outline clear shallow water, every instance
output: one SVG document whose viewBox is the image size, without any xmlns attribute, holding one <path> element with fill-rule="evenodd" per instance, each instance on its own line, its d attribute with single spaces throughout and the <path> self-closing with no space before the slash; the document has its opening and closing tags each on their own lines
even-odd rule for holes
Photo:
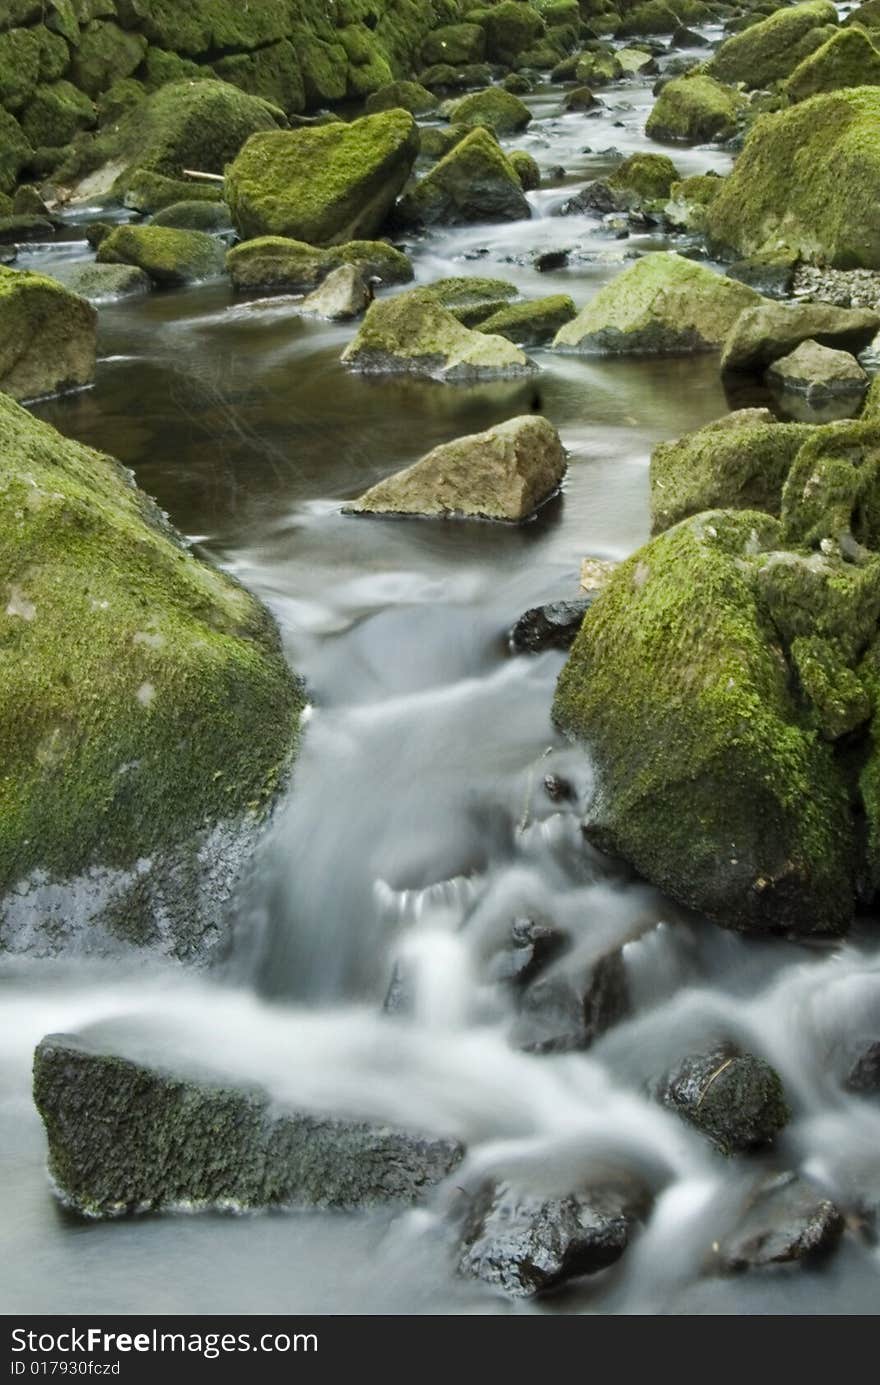
<svg viewBox="0 0 880 1385">
<path fill-rule="evenodd" d="M 510 659 L 504 631 L 531 604 L 576 594 L 582 556 L 623 557 L 648 536 L 648 457 L 656 442 L 707 422 L 729 408 L 712 359 L 600 362 L 539 353 L 539 380 L 466 388 L 348 376 L 337 362 L 352 329 L 299 321 L 284 299 L 249 304 L 212 285 L 101 309 L 101 363 L 94 388 L 37 409 L 65 432 L 120 457 L 181 527 L 258 593 L 276 613 L 290 658 L 307 679 L 314 705 L 293 787 L 238 899 L 229 958 L 215 975 L 191 975 L 136 960 L 3 964 L 0 1105 L 5 1167 L 0 1202 L 7 1252 L 0 1290 L 4 1311 L 473 1312 L 876 1312 L 880 1279 L 877 1250 L 854 1237 L 825 1269 L 730 1280 L 704 1276 L 707 1250 L 738 1210 L 747 1177 L 640 1095 L 644 1082 L 681 1054 L 723 1033 L 766 1055 L 782 1072 L 795 1114 L 773 1165 L 808 1170 L 851 1206 L 880 1201 L 880 1108 L 841 1091 L 851 1038 L 880 1030 L 880 959 L 869 934 L 831 951 L 741 941 L 692 918 L 581 845 L 574 811 L 558 811 L 541 789 L 548 770 L 571 777 L 583 802 L 590 788 L 590 763 L 555 736 L 548 712 L 562 656 Z M 514 1305 L 454 1275 L 445 1217 L 454 1188 L 422 1210 L 401 1214 L 170 1217 L 85 1226 L 58 1210 L 45 1184 L 43 1135 L 28 1092 L 31 1051 L 44 1033 L 95 1028 L 111 1042 L 157 1060 L 211 1064 L 295 1102 L 409 1122 L 463 1137 L 471 1150 L 462 1178 L 501 1163 L 537 1163 L 564 1187 L 600 1159 L 641 1173 L 658 1193 L 653 1217 L 619 1266 L 541 1306 Z M 552 215 L 571 190 L 612 167 L 613 155 L 643 148 L 650 89 L 636 83 L 607 92 L 600 116 L 560 115 L 560 92 L 545 88 L 531 100 L 537 119 L 513 144 L 567 173 L 532 196 L 532 221 L 435 233 L 411 245 L 419 282 L 461 272 L 507 276 L 528 294 L 570 291 L 579 307 L 636 252 L 666 244 L 660 236 L 612 240 L 593 218 Z M 536 390 L 572 455 L 563 494 L 527 526 L 346 519 L 339 503 L 446 438 L 481 429 L 530 407 Z M 635 1013 L 585 1055 L 524 1056 L 508 1042 L 514 1017 L 488 979 L 488 963 L 513 917 L 538 913 L 567 929 L 582 955 L 623 941 Z M 412 1015 L 384 1016 L 380 1007 L 396 962 L 413 991 Z M 729 168 L 729 156 L 715 149 L 671 150 L 682 173 Z M 87 255 L 83 241 L 23 253 L 21 265 Z M 536 251 L 570 248 L 570 268 L 542 275 L 530 263 Z"/>
</svg>

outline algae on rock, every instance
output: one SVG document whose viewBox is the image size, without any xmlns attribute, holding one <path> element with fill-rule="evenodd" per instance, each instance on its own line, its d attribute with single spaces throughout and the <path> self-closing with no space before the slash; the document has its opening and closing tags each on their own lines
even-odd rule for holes
<svg viewBox="0 0 880 1385">
<path fill-rule="evenodd" d="M 96 313 L 90 304 L 49 277 L 29 271 L 0 267 L 0 399 L 6 393 L 19 401 L 89 384 L 94 376 L 96 353 Z"/>
</svg>

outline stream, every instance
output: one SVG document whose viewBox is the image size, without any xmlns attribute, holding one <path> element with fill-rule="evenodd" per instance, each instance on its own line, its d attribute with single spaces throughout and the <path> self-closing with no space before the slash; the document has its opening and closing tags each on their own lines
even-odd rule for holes
<svg viewBox="0 0 880 1385">
<path fill-rule="evenodd" d="M 846 1094 L 836 1076 L 848 1036 L 880 1030 L 880 945 L 868 929 L 831 949 L 739 938 L 690 915 L 582 845 L 576 806 L 553 803 L 542 787 L 545 773 L 565 775 L 585 801 L 592 773 L 586 755 L 559 740 L 548 715 L 563 654 L 511 657 L 505 634 L 524 609 L 576 595 L 582 557 L 623 558 L 648 538 L 648 460 L 653 447 L 729 410 L 714 356 L 655 360 L 576 359 L 537 350 L 538 380 L 465 386 L 347 374 L 337 360 L 355 328 L 302 320 L 284 298 L 245 301 L 218 283 L 101 307 L 97 382 L 85 392 L 40 403 L 34 411 L 68 435 L 118 456 L 185 532 L 268 604 L 313 702 L 296 773 L 235 904 L 231 943 L 220 966 L 191 972 L 134 954 L 112 960 L 1 961 L 0 1218 L 6 1232 L 0 1299 L 3 1312 L 132 1313 L 874 1313 L 880 1294 L 880 1252 L 853 1234 L 825 1266 L 729 1278 L 704 1274 L 707 1250 L 733 1213 L 743 1177 L 695 1131 L 639 1094 L 658 1061 L 697 1047 L 720 1026 L 766 1057 L 782 1075 L 794 1112 L 772 1166 L 800 1169 L 851 1200 L 880 1204 L 880 1104 Z M 92 1225 L 67 1215 L 49 1194 L 42 1127 L 30 1097 L 30 1058 L 39 1038 L 91 1026 L 108 1036 L 135 1028 L 151 1057 L 187 1054 L 299 1104 L 399 1121 L 464 1139 L 470 1168 L 520 1154 L 566 1173 L 599 1156 L 643 1174 L 658 1190 L 651 1218 L 618 1265 L 545 1301 L 517 1303 L 455 1273 L 441 1197 L 411 1211 L 147 1217 Z M 502 142 L 566 172 L 530 195 L 532 221 L 434 231 L 409 244 L 419 282 L 468 273 L 509 278 L 529 297 L 568 291 L 579 308 L 636 254 L 673 244 L 659 232 L 614 239 L 595 215 L 554 216 L 568 195 L 648 143 L 642 133 L 652 102 L 649 78 L 605 89 L 598 114 L 560 114 L 564 91 L 545 82 L 528 100 L 535 117 L 527 133 Z M 525 526 L 344 517 L 341 503 L 442 442 L 528 411 L 535 390 L 571 455 L 563 493 Z M 511 1044 L 513 1015 L 486 967 L 514 917 L 552 918 L 583 950 L 623 941 L 634 1012 L 583 1054 L 527 1055 Z M 23 247 L 17 265 L 43 269 L 92 255 L 73 221 L 58 244 Z M 668 149 L 682 175 L 731 168 L 731 154 L 710 147 Z M 401 1013 L 382 1012 L 394 968 L 407 978 L 410 1005 Z M 540 274 L 531 261 L 550 248 L 571 251 L 568 268 Z"/>
</svg>

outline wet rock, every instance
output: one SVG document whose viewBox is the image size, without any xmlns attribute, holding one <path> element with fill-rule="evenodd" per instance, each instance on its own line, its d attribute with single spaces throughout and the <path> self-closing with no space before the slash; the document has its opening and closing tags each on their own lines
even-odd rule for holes
<svg viewBox="0 0 880 1385">
<path fill-rule="evenodd" d="M 566 470 L 566 455 L 556 430 L 543 417 L 528 415 L 508 421 L 482 433 L 442 444 L 412 466 L 371 488 L 363 497 L 345 508 L 347 513 L 450 515 L 457 514 L 518 522 L 528 517 L 558 489 Z"/>
<path fill-rule="evenodd" d="M 804 341 L 812 340 L 822 346 L 856 354 L 869 345 L 880 329 L 880 314 L 866 309 L 843 309 L 824 304 L 790 304 L 760 302 L 746 307 L 733 323 L 723 345 L 721 370 L 733 372 L 761 372 L 775 361 L 790 354 Z"/>
<path fill-rule="evenodd" d="M 472 128 L 484 128 L 499 136 L 510 135 L 524 130 L 532 120 L 531 110 L 516 95 L 500 87 L 493 87 L 482 91 L 472 93 L 453 104 L 448 111 L 448 117 L 451 123 Z"/>
<path fill-rule="evenodd" d="M 697 31 L 682 25 L 675 29 L 672 35 L 671 42 L 671 48 L 689 48 L 710 46 L 710 40 Z"/>
<path fill-rule="evenodd" d="M 398 211 L 403 221 L 423 225 L 444 224 L 451 225 L 485 221 L 511 221 L 531 218 L 531 211 L 515 168 L 488 131 L 478 127 L 462 140 L 431 169 L 401 201 Z"/>
<path fill-rule="evenodd" d="M 236 228 L 243 239 L 267 235 L 284 236 L 316 245 L 330 245 L 373 236 L 382 226 L 412 170 L 419 151 L 418 127 L 409 112 L 391 109 L 350 123 L 287 131 L 273 131 L 252 136 L 226 172 L 225 193 Z"/>
<path fill-rule="evenodd" d="M 574 601 L 559 601 L 531 609 L 521 616 L 510 631 L 509 640 L 514 651 L 518 653 L 536 653 L 551 649 L 568 649 L 574 641 L 586 611 L 592 603 L 592 597 L 585 597 Z"/>
<path fill-rule="evenodd" d="M 376 278 L 389 285 L 408 283 L 413 279 L 413 265 L 406 255 L 383 241 L 354 241 L 324 249 L 283 237 L 261 237 L 236 246 L 226 254 L 226 267 L 235 289 L 240 292 L 304 292 L 313 290 L 334 270 L 345 264 L 356 267 L 366 279 Z"/>
<path fill-rule="evenodd" d="M 489 970 L 492 981 L 508 983 L 520 989 L 531 983 L 548 965 L 559 957 L 569 947 L 569 938 L 563 931 L 552 924 L 539 919 L 522 918 L 514 920 L 511 926 L 509 942 L 492 960 Z"/>
<path fill-rule="evenodd" d="M 676 141 L 690 144 L 731 139 L 736 134 L 740 119 L 747 107 L 746 99 L 735 88 L 723 85 L 701 72 L 674 79 L 664 84 L 646 123 L 646 134 L 649 138 L 664 141 Z"/>
<path fill-rule="evenodd" d="M 155 285 L 162 287 L 176 287 L 220 276 L 224 271 L 226 248 L 218 239 L 203 232 L 178 230 L 150 225 L 150 226 L 118 226 L 99 246 L 97 256 L 98 264 L 133 265 L 143 270 Z"/>
<path fill-rule="evenodd" d="M 657 72 L 657 63 L 652 54 L 637 48 L 621 48 L 616 51 L 616 57 L 624 77 L 653 74 Z"/>
<path fill-rule="evenodd" d="M 50 1174 L 61 1201 L 85 1216 L 100 1218 L 167 1209 L 302 1207 L 354 1209 L 390 1202 L 412 1202 L 445 1178 L 463 1159 L 460 1143 L 374 1123 L 285 1109 L 259 1088 L 241 1090 L 216 1077 L 178 1074 L 110 1053 L 84 1039 L 58 1034 L 43 1039 L 35 1052 L 34 1098 L 47 1130 Z"/>
<path fill-rule="evenodd" d="M 341 359 L 349 368 L 367 373 L 386 374 L 409 373 L 439 380 L 454 381 L 515 377 L 534 373 L 537 368 L 524 353 L 504 338 L 473 331 L 463 325 L 427 291 L 413 290 L 393 298 L 375 301 L 370 307 L 358 334 L 345 350 Z"/>
<path fill-rule="evenodd" d="M 539 253 L 533 261 L 535 269 L 543 273 L 551 272 L 568 267 L 570 250 L 555 250 Z"/>
<path fill-rule="evenodd" d="M 168 177 L 154 172 L 138 169 L 128 177 L 122 200 L 125 207 L 144 215 L 154 215 L 172 205 L 195 200 L 218 204 L 224 199 L 220 183 L 197 183 Z"/>
<path fill-rule="evenodd" d="M 543 786 L 548 798 L 554 803 L 573 802 L 576 798 L 576 792 L 571 782 L 560 776 L 553 774 L 549 774 L 544 777 Z"/>
<path fill-rule="evenodd" d="M 94 375 L 96 352 L 96 316 L 94 308 L 82 298 L 67 290 L 53 279 L 36 273 L 0 267 L 0 390 L 16 399 L 29 399 L 90 383 Z"/>
<path fill-rule="evenodd" d="M 425 39 L 421 51 L 422 61 L 428 66 L 439 64 L 453 66 L 480 63 L 485 56 L 486 40 L 483 28 L 479 25 L 468 22 L 441 26 L 433 30 Z"/>
<path fill-rule="evenodd" d="M 616 1262 L 623 1254 L 647 1202 L 643 1190 L 624 1180 L 563 1196 L 548 1196 L 489 1178 L 473 1195 L 463 1227 L 459 1273 L 481 1280 L 515 1297 L 526 1297 L 554 1287 L 571 1278 L 595 1273 Z"/>
<path fill-rule="evenodd" d="M 731 1271 L 741 1271 L 782 1264 L 815 1260 L 832 1252 L 842 1237 L 845 1227 L 844 1217 L 838 1207 L 812 1184 L 794 1173 L 783 1173 L 764 1181 L 755 1191 L 736 1230 L 725 1237 L 718 1247 L 717 1254 L 723 1267 Z"/>
<path fill-rule="evenodd" d="M 663 208 L 663 214 L 670 227 L 688 232 L 702 234 L 706 229 L 708 208 L 719 192 L 722 180 L 716 175 L 704 174 L 676 181 L 670 186 L 668 199 Z M 762 292 L 759 285 L 751 284 L 758 292 Z M 739 277 L 731 273 L 730 277 Z"/>
<path fill-rule="evenodd" d="M 686 352 L 715 350 L 721 345 L 745 308 L 759 301 L 758 295 L 744 285 L 737 284 L 679 255 L 662 252 L 644 256 L 605 286 L 572 322 L 561 328 L 553 344 L 558 348 L 593 353 L 679 354 Z"/>
<path fill-rule="evenodd" d="M 501 306 L 479 324 L 479 330 L 504 337 L 525 347 L 532 347 L 544 345 L 552 341 L 561 327 L 576 316 L 576 309 L 573 301 L 568 295 L 558 294 L 539 299 Z"/>
<path fill-rule="evenodd" d="M 749 285 L 766 298 L 783 299 L 790 297 L 794 284 L 794 277 L 798 262 L 797 257 L 783 251 L 772 251 L 737 261 L 727 269 L 728 276 Z M 718 184 L 719 192 L 721 184 L 719 179 Z"/>
<path fill-rule="evenodd" d="M 94 304 L 104 304 L 128 297 L 139 296 L 152 291 L 152 281 L 145 271 L 135 266 L 94 264 L 75 264 L 70 266 L 58 265 L 52 274 L 72 292 Z"/>
<path fill-rule="evenodd" d="M 490 66 L 485 63 L 470 63 L 460 67 L 445 62 L 431 65 L 418 75 L 418 81 L 428 89 L 435 92 L 459 91 L 485 87 L 492 79 L 493 74 Z"/>
<path fill-rule="evenodd" d="M 808 339 L 800 344 L 792 353 L 775 361 L 768 370 L 765 378 L 768 384 L 780 389 L 804 395 L 810 403 L 822 404 L 833 398 L 844 396 L 860 399 L 868 387 L 868 377 L 854 356 L 847 352 L 830 349 Z"/>
<path fill-rule="evenodd" d="M 0 244 L 15 244 L 28 242 L 52 240 L 54 234 L 54 224 L 44 216 L 32 215 L 12 215 L 8 216 L 0 216 Z"/>
<path fill-rule="evenodd" d="M 558 966 L 548 974 L 541 974 L 523 991 L 513 1037 L 515 1044 L 526 1051 L 540 1053 L 586 1050 L 599 1037 L 628 1014 L 630 1005 L 626 971 L 621 951 L 617 949 L 585 965 Z"/>
<path fill-rule="evenodd" d="M 773 1068 L 761 1058 L 722 1045 L 710 1052 L 688 1056 L 660 1083 L 657 1094 L 661 1103 L 676 1112 L 702 1132 L 725 1154 L 743 1153 L 769 1146 L 791 1118 L 781 1080 Z"/>
<path fill-rule="evenodd" d="M 880 1040 L 873 1040 L 867 1043 L 851 1067 L 844 1084 L 849 1091 L 861 1094 L 875 1094 L 880 1092 Z"/>
<path fill-rule="evenodd" d="M 639 153 L 628 157 L 609 177 L 592 182 L 560 208 L 563 215 L 588 211 L 607 213 L 638 210 L 668 197 L 671 187 L 679 177 L 673 162 L 662 154 Z"/>
<path fill-rule="evenodd" d="M 347 263 L 330 272 L 317 289 L 307 296 L 299 306 L 299 311 L 305 314 L 318 316 L 333 321 L 345 321 L 354 319 L 365 312 L 373 298 L 372 288 L 365 279 L 359 267 Z"/>
</svg>

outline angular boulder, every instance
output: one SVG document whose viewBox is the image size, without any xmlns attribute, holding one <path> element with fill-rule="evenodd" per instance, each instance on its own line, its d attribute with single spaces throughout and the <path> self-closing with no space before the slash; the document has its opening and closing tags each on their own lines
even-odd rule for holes
<svg viewBox="0 0 880 1385">
<path fill-rule="evenodd" d="M 658 252 L 644 256 L 606 285 L 575 319 L 560 329 L 553 344 L 556 348 L 596 354 L 678 354 L 718 349 L 745 308 L 760 302 L 759 295 L 745 285 L 738 284 L 674 253 Z"/>
<path fill-rule="evenodd" d="M 828 36 L 825 31 L 838 23 L 837 8 L 828 0 L 807 0 L 806 3 L 781 8 L 724 41 L 706 66 L 706 71 L 721 82 L 743 83 L 750 88 L 765 88 L 789 75 L 807 54 L 820 46 Z"/>
<path fill-rule="evenodd" d="M 89 384 L 94 377 L 96 354 L 96 313 L 90 303 L 47 276 L 0 266 L 0 391 L 20 401 Z"/>
<path fill-rule="evenodd" d="M 531 211 L 516 170 L 491 134 L 485 129 L 477 128 L 463 139 L 431 169 L 401 201 L 399 212 L 405 221 L 423 225 L 444 224 L 450 225 L 487 221 L 511 221 L 531 218 Z"/>
<path fill-rule="evenodd" d="M 789 355 L 804 341 L 812 340 L 821 346 L 852 353 L 863 351 L 880 331 L 880 314 L 870 309 L 847 309 L 820 303 L 791 304 L 762 300 L 746 306 L 733 323 L 723 345 L 721 365 L 722 372 L 761 373 L 776 360 Z"/>
<path fill-rule="evenodd" d="M 318 288 L 306 297 L 299 306 L 299 311 L 307 315 L 318 316 L 331 321 L 349 321 L 361 315 L 372 300 L 372 293 L 360 269 L 351 264 L 341 266 L 330 272 Z"/>
<path fill-rule="evenodd" d="M 460 515 L 518 522 L 527 518 L 557 490 L 566 471 L 566 454 L 557 432 L 548 421 L 534 414 L 513 419 L 481 433 L 438 446 L 418 462 L 371 488 L 361 498 L 346 507 L 347 514 L 413 514 L 439 516 Z"/>
<path fill-rule="evenodd" d="M 747 101 L 735 88 L 723 85 L 702 71 L 673 80 L 664 85 L 646 123 L 646 136 L 659 141 L 698 143 L 729 140 L 736 134 L 740 117 L 747 108 Z"/>
<path fill-rule="evenodd" d="M 868 376 L 853 355 L 845 351 L 833 350 L 809 339 L 800 344 L 792 353 L 773 362 L 766 374 L 767 383 L 778 389 L 803 395 L 812 404 L 823 404 L 834 398 L 848 397 L 859 399 L 868 389 Z"/>
<path fill-rule="evenodd" d="M 218 1077 L 173 1072 L 106 1051 L 100 1044 L 70 1035 L 51 1035 L 39 1042 L 34 1059 L 34 1098 L 45 1125 L 49 1147 L 49 1171 L 56 1192 L 64 1205 L 89 1218 L 103 1219 L 129 1214 L 183 1209 L 329 1208 L 348 1210 L 416 1201 L 460 1164 L 464 1151 L 459 1143 L 373 1122 L 299 1111 L 284 1107 L 259 1088 L 240 1089 Z"/>
<path fill-rule="evenodd" d="M 243 239 L 267 235 L 283 236 L 316 245 L 330 245 L 372 236 L 381 228 L 411 172 L 419 151 L 418 127 L 409 111 L 391 110 L 367 116 L 348 124 L 341 123 L 259 134 L 249 140 L 226 172 L 225 193 L 236 228 Z"/>
<path fill-rule="evenodd" d="M 724 1270 L 736 1272 L 764 1268 L 769 1266 L 817 1260 L 831 1253 L 838 1244 L 845 1230 L 845 1219 L 839 1208 L 813 1184 L 796 1174 L 788 1172 L 771 1176 L 760 1183 L 749 1198 L 737 1227 L 723 1238 L 714 1250 Z"/>
<path fill-rule="evenodd" d="M 329 273 L 345 264 L 357 267 L 366 278 L 376 278 L 387 284 L 403 284 L 413 280 L 413 265 L 406 255 L 382 241 L 353 241 L 324 249 L 284 237 L 267 236 L 241 243 L 229 251 L 226 258 L 226 267 L 235 289 L 240 292 L 300 292 L 315 289 Z"/>
<path fill-rule="evenodd" d="M 152 225 L 148 226 L 120 226 L 101 242 L 97 254 L 97 262 L 102 265 L 131 265 L 142 269 L 157 287 L 176 287 L 220 276 L 225 268 L 226 247 L 220 240 L 203 232 L 181 230 Z"/>
</svg>

